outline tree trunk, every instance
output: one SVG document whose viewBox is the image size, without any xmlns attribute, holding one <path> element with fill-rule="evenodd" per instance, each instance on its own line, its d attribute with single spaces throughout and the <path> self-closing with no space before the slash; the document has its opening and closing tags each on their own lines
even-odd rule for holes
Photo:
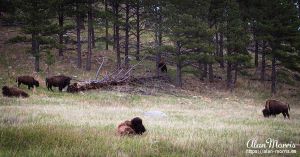
<svg viewBox="0 0 300 157">
<path fill-rule="evenodd" d="M 213 70 L 213 66 L 212 65 L 214 64 L 210 63 L 208 64 L 209 70 L 209 82 L 213 82 L 214 81 Z"/>
<path fill-rule="evenodd" d="M 223 70 L 224 66 L 225 68 L 224 63 L 224 55 L 223 48 L 224 50 L 223 37 L 223 33 L 220 33 L 219 48 L 220 48 L 219 52 L 220 62 L 220 66 Z"/>
<path fill-rule="evenodd" d="M 91 40 L 92 44 L 92 48 L 95 48 L 96 46 L 96 45 L 95 41 L 96 43 L 95 34 L 94 19 L 95 14 L 93 8 L 92 4 L 93 5 L 94 4 L 94 0 L 91 0 L 91 12 L 90 10 L 91 14 L 91 36 L 92 40 L 91 38 L 92 42 Z"/>
<path fill-rule="evenodd" d="M 81 21 L 80 23 L 81 19 L 81 16 L 79 12 L 79 5 L 80 4 L 76 3 L 76 9 L 77 13 L 76 18 L 76 24 L 77 40 L 77 68 L 81 68 L 82 67 L 81 54 Z"/>
<path fill-rule="evenodd" d="M 266 67 L 265 62 L 265 58 L 266 54 L 265 50 L 266 46 L 266 42 L 264 40 L 263 42 L 262 50 L 262 54 L 261 69 L 261 81 L 264 81 L 265 79 L 265 65 Z"/>
<path fill-rule="evenodd" d="M 203 80 L 203 73 L 202 75 L 203 69 L 203 65 L 201 60 L 199 60 L 198 63 L 199 75 L 200 73 L 199 78 L 201 80 Z"/>
<path fill-rule="evenodd" d="M 35 67 L 35 71 L 38 72 L 40 71 L 40 67 L 39 62 L 40 58 L 39 49 L 39 44 L 37 38 L 37 34 L 33 33 L 32 36 L 32 52 L 35 58 L 35 65 L 34 63 Z"/>
<path fill-rule="evenodd" d="M 271 89 L 272 94 L 276 94 L 276 74 L 277 76 L 276 71 L 276 58 L 274 55 L 272 58 L 272 72 L 271 76 L 272 74 L 271 79 L 272 82 Z"/>
<path fill-rule="evenodd" d="M 156 55 L 156 76 L 159 76 L 160 75 L 160 71 L 161 71 L 159 67 L 159 63 L 161 60 L 161 56 L 159 48 L 158 44 L 159 46 L 158 39 L 158 30 L 156 30 L 155 35 L 155 41 Z"/>
<path fill-rule="evenodd" d="M 137 20 L 136 27 L 136 41 L 137 39 L 136 44 L 136 60 L 139 61 L 140 59 L 140 55 L 139 57 L 140 53 L 140 2 L 141 1 L 137 0 L 136 13 Z"/>
<path fill-rule="evenodd" d="M 116 48 L 116 42 L 117 44 L 116 39 L 116 23 L 114 23 L 113 26 L 113 49 L 115 52 Z"/>
<path fill-rule="evenodd" d="M 96 47 L 95 38 L 95 29 L 93 23 L 92 25 L 91 32 L 92 44 L 92 48 L 95 48 Z"/>
<path fill-rule="evenodd" d="M 257 39 L 255 39 L 255 67 L 258 67 L 258 51 L 259 51 L 259 44 L 258 42 Z M 256 38 L 256 37 L 255 37 Z"/>
<path fill-rule="evenodd" d="M 215 51 L 216 54 L 214 55 L 219 57 L 220 53 L 219 55 L 219 49 L 220 51 L 219 46 L 219 36 L 217 31 L 215 35 L 216 41 L 215 45 L 216 47 L 216 53 Z M 217 25 L 216 28 L 217 30 Z"/>
<path fill-rule="evenodd" d="M 92 0 L 87 1 L 89 2 L 88 7 L 88 52 L 86 64 L 86 69 L 87 71 L 91 70 L 91 63 L 92 47 L 92 23 L 93 25 L 92 16 Z"/>
<path fill-rule="evenodd" d="M 160 9 L 159 17 L 157 23 L 158 23 L 157 25 L 156 36 L 157 48 L 156 46 L 157 50 L 156 64 L 157 66 L 157 76 L 159 76 L 160 70 L 159 66 L 158 65 L 161 60 L 161 51 L 160 49 L 162 45 L 162 32 L 161 28 L 162 30 L 161 26 L 162 28 L 161 22 L 162 18 L 161 11 Z"/>
<path fill-rule="evenodd" d="M 59 26 L 60 30 L 59 35 L 59 45 L 60 43 L 59 52 L 59 56 L 63 56 L 63 32 L 64 34 L 63 30 L 64 18 L 62 7 L 61 7 L 58 14 L 59 14 L 58 21 L 59 19 Z"/>
<path fill-rule="evenodd" d="M 202 78 L 207 78 L 208 68 L 207 67 L 208 65 L 205 61 L 203 64 L 203 69 Z"/>
<path fill-rule="evenodd" d="M 115 44 L 117 59 L 117 67 L 120 68 L 121 66 L 121 61 L 120 50 L 120 46 L 119 39 L 120 41 L 119 26 L 119 20 L 118 15 L 119 17 L 119 4 L 116 0 L 114 3 L 116 4 L 114 4 L 115 18 L 115 41 L 114 39 Z"/>
<path fill-rule="evenodd" d="M 177 46 L 176 56 L 177 60 L 176 67 L 176 86 L 181 88 L 182 86 L 182 67 L 180 57 L 181 52 L 179 43 L 177 42 L 176 48 Z"/>
<path fill-rule="evenodd" d="M 237 81 L 238 73 L 238 63 L 235 63 L 234 66 L 235 71 L 234 76 L 233 86 L 235 86 Z"/>
<path fill-rule="evenodd" d="M 129 51 L 129 0 L 126 0 L 126 13 L 125 17 L 126 15 L 125 19 L 126 23 L 125 24 L 125 67 L 128 68 L 129 66 L 129 57 L 128 59 Z"/>
<path fill-rule="evenodd" d="M 227 65 L 227 88 L 231 90 L 232 91 L 233 90 L 232 77 L 232 65 L 228 60 Z"/>
<path fill-rule="evenodd" d="M 109 44 L 108 39 L 109 41 L 108 36 L 108 28 L 109 30 L 108 26 L 109 28 L 108 23 L 108 19 L 106 16 L 105 23 L 105 34 L 106 42 L 106 46 L 105 47 L 107 51 L 108 49 Z M 107 1 L 109 0 L 105 0 L 105 13 L 109 12 L 108 11 L 108 6 Z"/>
</svg>

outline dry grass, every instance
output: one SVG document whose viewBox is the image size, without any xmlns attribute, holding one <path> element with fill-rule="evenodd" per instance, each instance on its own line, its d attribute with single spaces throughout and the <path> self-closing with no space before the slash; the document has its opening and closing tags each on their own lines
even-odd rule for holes
<svg viewBox="0 0 300 157">
<path fill-rule="evenodd" d="M 64 94 L 60 96 L 53 95 L 46 97 L 35 95 L 28 99 L 17 99 L 1 98 L 0 115 L 1 148 L 0 152 L 4 155 L 19 155 L 38 156 L 42 155 L 49 156 L 81 156 L 165 156 L 245 156 L 246 142 L 251 138 L 256 137 L 261 140 L 272 138 L 278 139 L 282 142 L 300 142 L 299 126 L 300 110 L 298 106 L 293 105 L 290 120 L 284 120 L 282 115 L 275 118 L 265 119 L 261 115 L 262 104 L 253 104 L 253 100 L 243 99 L 232 96 L 216 99 L 211 97 L 195 96 L 186 96 L 178 97 L 165 95 L 161 96 L 145 96 L 103 91 L 94 91 L 80 95 Z M 118 123 L 136 116 L 143 118 L 148 133 L 140 137 L 122 138 L 114 134 Z M 154 117 L 144 116 L 145 111 L 159 110 L 167 114 L 167 117 Z"/>
</svg>

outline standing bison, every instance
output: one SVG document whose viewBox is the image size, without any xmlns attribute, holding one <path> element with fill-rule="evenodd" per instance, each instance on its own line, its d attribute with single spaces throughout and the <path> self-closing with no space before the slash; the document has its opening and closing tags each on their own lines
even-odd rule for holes
<svg viewBox="0 0 300 157">
<path fill-rule="evenodd" d="M 161 59 L 158 65 L 158 67 L 161 71 L 161 72 L 165 73 L 163 72 L 167 73 L 167 67 L 165 62 L 164 59 Z"/>
<path fill-rule="evenodd" d="M 65 89 L 65 87 L 70 85 L 71 78 L 67 76 L 61 75 L 57 75 L 59 76 L 54 76 L 46 78 L 46 85 L 48 89 L 49 90 L 53 91 L 52 88 L 52 86 L 57 87 L 58 87 L 60 92 L 61 92 L 64 87 Z"/>
<path fill-rule="evenodd" d="M 18 78 L 17 76 L 16 82 L 18 83 L 18 87 L 20 87 L 21 84 L 28 85 L 28 89 L 33 88 L 35 87 L 33 86 L 39 87 L 39 82 L 32 77 L 30 76 L 19 76 Z"/>
<path fill-rule="evenodd" d="M 278 114 L 282 113 L 284 117 L 285 119 L 287 115 L 288 118 L 290 118 L 288 110 L 289 111 L 290 109 L 289 104 L 285 104 L 279 101 L 275 100 L 267 100 L 266 102 L 265 109 L 262 110 L 264 117 L 269 117 L 270 115 L 275 116 Z"/>
<path fill-rule="evenodd" d="M 30 96 L 25 92 L 15 87 L 13 87 L 3 86 L 2 88 L 2 92 L 3 96 L 10 97 L 22 97 L 26 98 Z"/>
<path fill-rule="evenodd" d="M 126 120 L 126 121 L 118 125 L 117 131 L 119 135 L 123 136 L 126 135 L 134 135 L 139 134 L 137 135 L 142 135 L 146 130 L 143 124 L 142 123 L 142 119 L 138 117 L 133 118 L 131 121 Z"/>
</svg>

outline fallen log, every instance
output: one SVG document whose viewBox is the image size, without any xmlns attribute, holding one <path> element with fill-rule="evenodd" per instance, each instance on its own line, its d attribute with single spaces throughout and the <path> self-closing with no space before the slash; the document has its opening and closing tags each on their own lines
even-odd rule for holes
<svg viewBox="0 0 300 157">
<path fill-rule="evenodd" d="M 155 80 L 159 80 L 169 82 L 171 82 L 169 77 L 163 76 L 153 76 L 149 77 L 132 78 L 128 79 L 119 81 L 112 80 L 114 81 L 95 81 L 77 82 L 72 84 L 68 86 L 67 91 L 67 92 L 71 93 L 75 93 L 83 91 L 92 90 L 103 88 L 107 88 L 111 86 L 118 86 L 126 84 L 143 84 L 147 82 Z"/>
</svg>

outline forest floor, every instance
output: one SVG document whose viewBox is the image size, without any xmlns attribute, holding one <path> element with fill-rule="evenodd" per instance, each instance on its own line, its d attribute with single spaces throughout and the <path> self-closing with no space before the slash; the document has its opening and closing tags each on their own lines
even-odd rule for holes
<svg viewBox="0 0 300 157">
<path fill-rule="evenodd" d="M 31 95 L 28 99 L 24 99 L 0 97 L 0 156 L 132 156 L 246 156 L 247 142 L 251 139 L 256 138 L 260 144 L 269 138 L 277 140 L 281 143 L 300 143 L 300 95 L 299 82 L 295 81 L 292 85 L 281 83 L 277 95 L 272 96 L 269 92 L 269 82 L 263 83 L 251 80 L 246 77 L 240 76 L 235 91 L 231 92 L 226 90 L 224 80 L 218 80 L 211 84 L 206 81 L 200 81 L 197 77 L 187 72 L 191 69 L 185 69 L 184 80 L 184 85 L 182 89 L 177 89 L 170 83 L 164 84 L 164 91 L 157 86 L 149 87 L 127 85 L 105 89 L 94 90 L 73 94 L 55 91 L 51 92 L 46 89 L 44 82 L 46 74 L 46 67 L 43 55 L 41 61 L 41 72 L 36 74 L 33 70 L 33 57 L 25 52 L 26 44 L 22 43 L 11 45 L 3 43 L 5 38 L 13 36 L 18 33 L 17 28 L 0 28 L 0 36 L 4 37 L 0 43 L 1 60 L 0 75 L 0 85 L 16 86 L 15 77 L 19 75 L 29 74 L 35 76 L 41 83 L 40 87 L 30 91 L 24 85 L 20 87 Z M 65 57 L 56 57 L 56 62 L 51 67 L 51 74 L 64 74 L 81 79 L 93 79 L 98 65 L 95 60 L 91 72 L 76 68 L 75 51 L 66 52 Z M 137 116 L 141 117 L 146 128 L 147 132 L 141 136 L 123 137 L 116 135 L 116 126 L 123 121 Z M 270 118 L 264 118 L 261 111 L 264 107 L 265 100 L 270 98 L 277 99 L 290 104 L 290 109 L 291 120 L 284 119 L 282 115 Z M 110 51 L 103 51 L 99 48 L 94 51 L 95 57 L 104 56 L 109 58 L 113 61 L 114 54 Z M 296 148 L 297 154 L 263 154 L 260 156 L 299 156 L 300 149 Z M 153 73 L 155 66 L 151 61 L 146 61 L 147 72 Z M 145 113 L 149 111 L 159 111 L 165 113 L 165 116 L 152 116 Z M 106 64 L 102 73 L 113 70 L 114 64 Z M 174 80 L 175 68 L 170 66 L 168 76 Z M 128 92 L 128 89 L 151 91 L 148 95 L 138 92 Z M 218 75 L 222 74 L 220 69 L 215 71 Z M 249 69 L 249 74 L 256 70 Z M 137 69 L 136 73 L 140 73 Z"/>
</svg>

